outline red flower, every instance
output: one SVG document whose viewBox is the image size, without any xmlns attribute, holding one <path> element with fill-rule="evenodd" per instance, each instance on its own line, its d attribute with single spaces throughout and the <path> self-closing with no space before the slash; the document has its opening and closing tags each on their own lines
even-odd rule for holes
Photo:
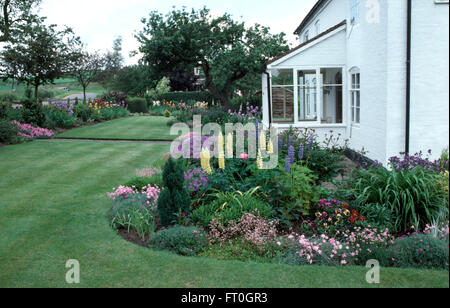
<svg viewBox="0 0 450 308">
<path fill-rule="evenodd" d="M 344 203 L 343 206 L 344 209 L 348 209 L 348 203 Z"/>
</svg>

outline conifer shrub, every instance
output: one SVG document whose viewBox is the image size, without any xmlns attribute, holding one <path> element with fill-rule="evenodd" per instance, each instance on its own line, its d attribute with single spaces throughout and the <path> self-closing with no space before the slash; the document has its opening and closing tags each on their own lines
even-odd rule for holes
<svg viewBox="0 0 450 308">
<path fill-rule="evenodd" d="M 180 164 L 171 158 L 169 158 L 163 170 L 163 180 L 164 188 L 159 197 L 157 206 L 160 217 L 161 224 L 166 227 L 171 225 L 176 222 L 177 214 L 186 212 L 189 210 L 190 202 L 191 201 L 187 190 L 184 185 L 184 172 Z"/>
</svg>

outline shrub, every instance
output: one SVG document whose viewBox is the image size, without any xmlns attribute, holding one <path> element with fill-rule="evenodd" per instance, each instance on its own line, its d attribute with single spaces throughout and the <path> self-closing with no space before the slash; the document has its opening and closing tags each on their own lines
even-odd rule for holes
<svg viewBox="0 0 450 308">
<path fill-rule="evenodd" d="M 257 188 L 244 193 L 239 191 L 235 192 L 221 192 L 214 194 L 214 201 L 206 205 L 201 206 L 192 212 L 191 218 L 195 223 L 207 228 L 208 228 L 213 219 L 217 219 L 223 226 L 228 226 L 229 223 L 233 221 L 237 223 L 245 213 L 253 213 L 257 212 L 261 217 L 268 218 L 272 216 L 272 208 L 267 204 L 257 198 L 254 195 L 257 190 Z"/>
<path fill-rule="evenodd" d="M 66 128 L 70 128 L 74 127 L 77 121 L 77 119 L 75 116 L 71 115 L 64 111 L 55 109 L 47 109 L 45 113 L 46 113 L 47 119 L 47 126 L 53 127 Z"/>
<path fill-rule="evenodd" d="M 9 103 L 0 101 L 0 120 L 2 119 L 6 119 L 8 117 L 8 113 L 10 108 L 10 104 Z"/>
<path fill-rule="evenodd" d="M 183 170 L 178 162 L 177 162 L 170 157 L 165 165 L 163 173 L 163 181 L 165 189 L 162 192 L 158 201 L 158 210 L 161 220 L 161 224 L 164 226 L 168 226 L 176 221 L 177 214 L 189 211 L 190 201 L 189 195 L 184 186 L 184 177 Z"/>
<path fill-rule="evenodd" d="M 146 98 L 128 98 L 126 101 L 128 105 L 128 110 L 132 113 L 147 113 L 149 112 L 147 103 L 145 99 Z"/>
<path fill-rule="evenodd" d="M 231 221 L 229 222 L 228 226 L 223 226 L 217 219 L 213 219 L 209 227 L 210 231 L 209 234 L 211 243 L 218 243 L 222 244 L 233 239 L 239 238 L 263 250 L 266 244 L 274 240 L 277 235 L 277 222 L 274 221 L 270 222 L 265 218 L 249 213 L 244 213 L 238 223 Z"/>
<path fill-rule="evenodd" d="M 214 101 L 214 97 L 208 92 L 204 91 L 206 92 L 172 92 L 158 95 L 157 100 L 164 101 L 170 101 L 181 102 L 181 101 L 188 102 L 188 101 L 205 102 L 211 103 Z"/>
<path fill-rule="evenodd" d="M 208 242 L 208 235 L 200 229 L 195 227 L 186 227 L 179 226 L 160 231 L 150 237 L 147 245 L 151 248 L 159 250 L 166 250 L 184 256 L 195 256 L 207 246 Z"/>
<path fill-rule="evenodd" d="M 148 94 L 149 100 L 158 100 L 160 96 L 165 94 L 169 93 L 171 89 L 170 86 L 170 79 L 166 77 L 163 77 L 158 83 L 155 88 L 150 90 Z"/>
<path fill-rule="evenodd" d="M 17 136 L 18 130 L 15 125 L 11 124 L 8 120 L 0 119 L 0 142 L 9 144 L 16 143 L 17 141 Z"/>
<path fill-rule="evenodd" d="M 129 187 L 135 187 L 140 190 L 144 187 L 153 186 L 163 187 L 162 175 L 160 174 L 156 174 L 149 178 L 147 177 L 136 177 L 128 181 L 124 186 Z"/>
<path fill-rule="evenodd" d="M 133 194 L 126 197 L 128 198 L 120 198 L 115 200 L 115 203 L 111 210 L 110 216 L 111 218 L 111 225 L 116 229 L 124 229 L 129 231 L 132 229 L 136 230 L 136 231 L 143 241 L 147 235 L 154 233 L 156 226 L 154 210 L 151 204 L 148 204 L 148 200 L 143 194 Z"/>
<path fill-rule="evenodd" d="M 22 103 L 23 107 L 22 115 L 25 123 L 31 124 L 39 127 L 43 127 L 46 121 L 46 118 L 45 113 L 41 104 L 29 99 Z"/>
<path fill-rule="evenodd" d="M 14 102 L 19 101 L 19 97 L 15 94 L 11 93 L 0 93 L 0 102 L 6 102 L 10 103 Z"/>
<path fill-rule="evenodd" d="M 234 97 L 231 101 L 231 107 L 232 111 L 237 111 L 242 107 L 249 103 L 250 106 L 262 108 L 262 97 L 258 95 L 251 95 L 247 97 L 240 96 Z"/>
<path fill-rule="evenodd" d="M 445 199 L 438 185 L 438 176 L 420 167 L 417 167 L 411 170 L 404 169 L 400 171 L 390 171 L 383 168 L 376 168 L 365 171 L 363 170 L 355 170 L 350 181 L 350 186 L 354 195 L 355 202 L 365 216 L 366 208 L 376 206 L 382 206 L 387 208 L 392 212 L 393 226 L 395 232 L 408 232 L 412 226 L 422 229 L 443 211 L 447 211 Z"/>
<path fill-rule="evenodd" d="M 449 242 L 437 239 L 427 234 L 413 234 L 413 235 L 400 239 L 396 240 L 394 245 L 391 249 L 393 252 L 393 265 L 397 267 L 430 268 L 428 269 L 449 269 Z"/>
<path fill-rule="evenodd" d="M 101 100 L 106 102 L 110 102 L 115 104 L 119 104 L 125 102 L 128 97 L 128 95 L 117 91 L 113 91 L 107 93 L 102 96 Z"/>
<path fill-rule="evenodd" d="M 220 260 L 234 260 L 246 262 L 271 263 L 276 255 L 274 251 L 277 251 L 273 245 L 268 245 L 262 250 L 255 246 L 250 243 L 243 240 L 237 239 L 237 240 L 226 242 L 222 244 L 217 244 L 209 245 L 198 255 L 205 257 L 214 258 Z"/>
<path fill-rule="evenodd" d="M 46 139 L 50 138 L 55 134 L 50 130 L 38 127 L 35 127 L 29 124 L 23 124 L 16 121 L 11 121 L 12 124 L 16 127 L 18 131 L 17 136 L 25 138 L 30 140 L 37 139 Z"/>
</svg>

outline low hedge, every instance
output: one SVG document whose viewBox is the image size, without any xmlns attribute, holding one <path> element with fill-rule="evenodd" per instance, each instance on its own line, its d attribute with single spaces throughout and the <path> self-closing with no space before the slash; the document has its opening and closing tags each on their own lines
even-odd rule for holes
<svg viewBox="0 0 450 308">
<path fill-rule="evenodd" d="M 185 102 L 190 101 L 205 102 L 212 103 L 214 99 L 214 97 L 208 92 L 205 91 L 201 92 L 172 92 L 160 95 L 159 94 L 158 100 L 163 101 L 172 101 L 176 102 L 183 101 Z"/>
<path fill-rule="evenodd" d="M 135 97 L 130 97 L 126 99 L 126 102 L 128 106 L 128 110 L 132 113 L 148 113 L 149 111 L 146 99 L 145 98 Z"/>
</svg>

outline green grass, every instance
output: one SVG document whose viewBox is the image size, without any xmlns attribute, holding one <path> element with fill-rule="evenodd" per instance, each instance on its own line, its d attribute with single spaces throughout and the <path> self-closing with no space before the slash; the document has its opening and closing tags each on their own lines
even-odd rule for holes
<svg viewBox="0 0 450 308">
<path fill-rule="evenodd" d="M 39 89 L 42 90 L 53 91 L 54 95 L 53 99 L 60 99 L 69 95 L 82 93 L 83 91 L 82 87 L 78 84 L 76 80 L 72 78 L 67 78 L 65 79 L 59 79 L 55 80 L 54 84 L 48 84 L 40 87 Z M 25 94 L 25 84 L 20 84 L 17 88 L 17 92 L 11 92 L 11 82 L 9 81 L 6 82 L 0 81 L 0 94 L 12 93 L 19 97 L 23 97 Z M 107 91 L 98 83 L 92 83 L 88 86 L 87 91 L 89 93 L 101 94 Z M 69 91 L 62 90 L 65 86 Z"/>
<path fill-rule="evenodd" d="M 101 123 L 96 125 L 73 129 L 56 136 L 56 138 L 75 139 L 93 139 L 97 140 L 101 139 L 114 140 L 141 140 L 145 141 L 150 140 L 155 140 L 170 141 L 174 140 L 177 136 L 170 136 L 170 127 L 166 124 L 170 119 L 163 117 L 134 116 Z"/>
<path fill-rule="evenodd" d="M 361 267 L 330 268 L 324 267 L 300 267 L 284 265 L 247 263 L 233 261 L 221 261 L 205 258 L 185 258 L 136 246 L 121 239 L 109 226 L 107 214 L 111 204 L 106 195 L 108 191 L 132 177 L 137 168 L 147 167 L 169 150 L 167 145 L 139 143 L 66 142 L 42 141 L 0 148 L 0 287 L 227 287 L 390 287 L 449 287 L 449 272 L 402 269 L 382 269 L 381 274 L 381 284 L 376 286 L 365 283 L 366 269 Z M 76 286 L 65 284 L 65 264 L 68 259 L 78 259 L 81 266 L 81 284 Z"/>
</svg>

